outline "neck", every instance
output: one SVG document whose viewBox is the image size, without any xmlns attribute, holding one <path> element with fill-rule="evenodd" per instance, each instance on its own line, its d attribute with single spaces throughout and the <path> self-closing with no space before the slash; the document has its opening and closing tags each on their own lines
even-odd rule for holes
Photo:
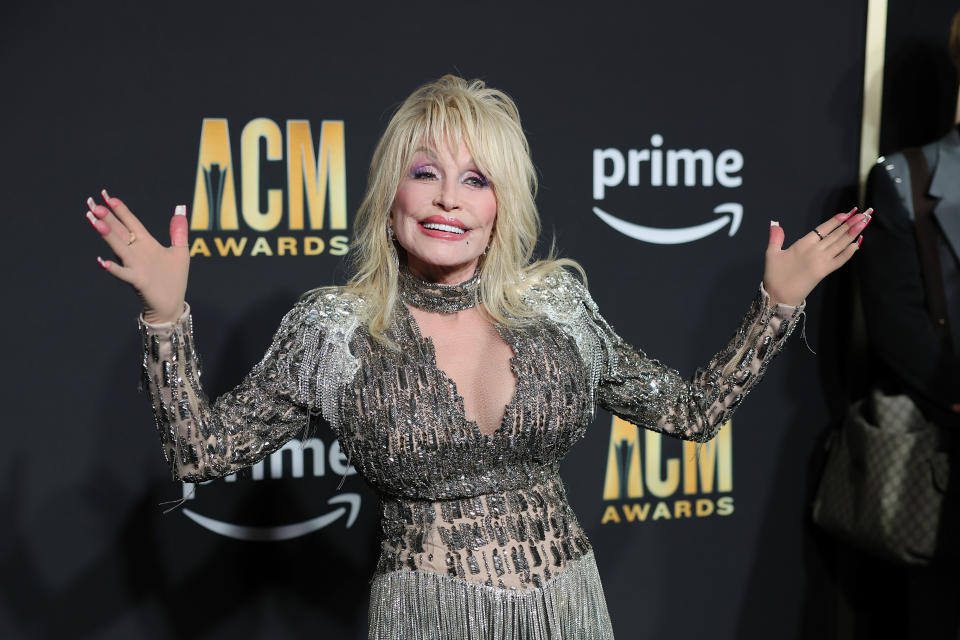
<svg viewBox="0 0 960 640">
<path fill-rule="evenodd" d="M 473 277 L 477 270 L 478 264 L 476 261 L 470 264 L 453 267 L 442 267 L 419 262 L 410 265 L 408 256 L 408 262 L 407 269 L 417 278 L 424 281 L 444 285 L 455 285 L 467 281 Z"/>
<path fill-rule="evenodd" d="M 427 311 L 441 313 L 454 313 L 471 308 L 479 304 L 479 272 L 465 281 L 454 284 L 444 284 L 423 279 L 406 267 L 401 267 L 399 277 L 399 290 L 401 299 L 407 304 Z"/>
</svg>

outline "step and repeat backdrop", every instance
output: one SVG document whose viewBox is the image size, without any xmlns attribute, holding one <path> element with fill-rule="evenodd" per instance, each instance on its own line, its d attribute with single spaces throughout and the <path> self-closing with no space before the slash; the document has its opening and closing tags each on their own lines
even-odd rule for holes
<svg viewBox="0 0 960 640">
<path fill-rule="evenodd" d="M 138 393 L 137 301 L 128 288 L 98 269 L 95 258 L 109 251 L 84 220 L 86 198 L 105 188 L 125 201 L 161 240 L 176 204 L 189 206 L 192 263 L 189 292 L 208 394 L 231 389 L 261 356 L 281 316 L 304 290 L 348 279 L 351 231 L 373 147 L 394 108 L 418 85 L 449 72 L 482 79 L 516 98 L 539 172 L 544 251 L 554 239 L 560 254 L 581 260 L 601 311 L 624 337 L 689 376 L 707 361 L 736 328 L 760 281 L 770 219 L 780 221 L 790 242 L 855 203 L 866 3 L 694 2 L 654 3 L 383 5 L 376 3 L 23 3 L 2 9 L 3 163 L 6 287 L 2 511 L 8 524 L 0 529 L 0 635 L 7 638 L 365 638 L 367 591 L 378 551 L 377 498 L 356 474 L 327 426 L 271 455 L 245 475 L 196 486 L 174 483 L 165 467 L 145 395 Z M 571 500 L 595 547 L 616 634 L 622 638 L 786 638 L 830 614 L 817 611 L 807 576 L 822 570 L 811 548 L 807 509 L 812 461 L 829 418 L 822 370 L 830 367 L 830 297 L 819 290 L 810 299 L 805 333 L 819 357 L 806 350 L 799 331 L 758 388 L 712 445 L 702 449 L 638 429 L 603 412 L 563 466 Z"/>
</svg>

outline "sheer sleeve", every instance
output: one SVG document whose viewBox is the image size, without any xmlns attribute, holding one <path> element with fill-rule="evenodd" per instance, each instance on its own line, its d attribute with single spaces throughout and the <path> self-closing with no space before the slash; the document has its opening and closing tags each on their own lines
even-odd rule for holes
<svg viewBox="0 0 960 640">
<path fill-rule="evenodd" d="M 303 361 L 311 341 L 317 342 L 321 337 L 308 323 L 310 302 L 299 302 L 283 319 L 264 357 L 235 389 L 210 403 L 200 384 L 200 364 L 194 340 L 192 319 L 187 306 L 179 321 L 172 323 L 150 324 L 139 318 L 143 348 L 142 371 L 164 452 L 175 479 L 195 482 L 229 474 L 257 462 L 293 438 L 307 426 L 315 395 L 302 390 L 300 373 L 312 363 Z"/>
<path fill-rule="evenodd" d="M 588 294 L 585 301 L 588 313 L 595 326 L 602 345 L 597 400 L 600 406 L 639 426 L 684 439 L 704 442 L 710 440 L 761 378 L 771 360 L 783 347 L 803 311 L 805 302 L 796 307 L 780 304 L 770 307 L 768 295 L 762 285 L 736 331 L 724 347 L 710 361 L 706 368 L 698 369 L 691 379 L 685 379 L 676 371 L 647 356 L 643 351 L 626 343 L 601 316 Z"/>
</svg>

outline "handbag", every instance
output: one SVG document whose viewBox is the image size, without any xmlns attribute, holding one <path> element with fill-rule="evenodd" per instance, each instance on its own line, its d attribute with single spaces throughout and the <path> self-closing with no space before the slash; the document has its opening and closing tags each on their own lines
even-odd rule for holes
<svg viewBox="0 0 960 640">
<path fill-rule="evenodd" d="M 873 388 L 867 396 L 851 405 L 839 430 L 831 433 L 827 441 L 827 459 L 813 505 L 813 520 L 826 531 L 865 551 L 899 564 L 929 565 L 938 554 L 938 532 L 950 475 L 949 455 L 941 450 L 941 429 L 927 420 L 911 398 L 904 394 L 889 394 Z M 930 178 L 929 168 L 921 151 L 912 149 L 905 152 L 911 173 L 916 232 L 928 310 L 938 337 L 952 348 L 944 288 L 936 246 L 935 230 L 931 214 L 935 201 L 926 194 Z"/>
<path fill-rule="evenodd" d="M 949 461 L 947 453 L 939 451 L 939 428 L 926 419 L 907 394 L 890 395 L 874 388 L 868 396 L 852 405 L 841 428 L 833 433 L 828 441 L 828 457 L 814 503 L 813 520 L 828 532 L 865 551 L 900 564 L 917 565 L 929 564 L 936 555 L 938 526 L 949 479 Z"/>
</svg>

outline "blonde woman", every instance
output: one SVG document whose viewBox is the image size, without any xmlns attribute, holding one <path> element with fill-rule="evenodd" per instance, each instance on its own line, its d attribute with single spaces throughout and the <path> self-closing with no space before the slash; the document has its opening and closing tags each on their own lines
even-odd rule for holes
<svg viewBox="0 0 960 640">
<path fill-rule="evenodd" d="M 373 156 L 367 190 L 357 217 L 354 244 L 355 274 L 347 286 L 309 291 L 285 317 L 263 359 L 236 389 L 210 404 L 200 386 L 189 309 L 184 301 L 188 264 L 186 218 L 176 214 L 171 221 L 171 248 L 159 245 L 121 201 L 104 193 L 106 207 L 90 200 L 90 220 L 120 259 L 99 261 L 106 271 L 133 286 L 142 300 L 143 368 L 165 454 L 177 479 L 196 481 L 222 476 L 255 463 L 307 428 L 310 413 L 321 413 L 330 424 L 353 465 L 381 497 L 382 542 L 370 603 L 369 638 L 613 638 L 591 545 L 567 501 L 558 470 L 561 460 L 591 422 L 597 404 L 640 426 L 698 442 L 709 440 L 759 379 L 794 328 L 806 296 L 819 280 L 853 256 L 870 215 L 842 214 L 829 219 L 785 251 L 781 228 L 772 225 L 763 283 L 736 333 L 708 365 L 689 381 L 623 341 L 604 320 L 583 284 L 565 268 L 580 269 L 572 260 L 531 260 L 540 225 L 535 205 L 536 177 L 515 105 L 508 96 L 479 82 L 446 76 L 415 91 L 394 114 Z"/>
</svg>

